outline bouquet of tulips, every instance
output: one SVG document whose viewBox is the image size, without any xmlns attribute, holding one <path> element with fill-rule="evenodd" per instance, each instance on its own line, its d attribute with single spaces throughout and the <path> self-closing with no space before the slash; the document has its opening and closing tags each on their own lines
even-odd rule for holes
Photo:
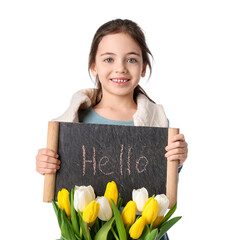
<svg viewBox="0 0 229 240">
<path fill-rule="evenodd" d="M 132 191 L 132 200 L 128 202 L 124 208 L 122 206 L 122 200 L 118 193 L 117 184 L 113 181 L 107 184 L 104 196 L 95 198 L 94 189 L 90 186 L 77 186 L 69 192 L 65 189 L 60 190 L 57 197 L 58 203 L 54 201 L 52 202 L 58 221 L 59 226 L 61 231 L 62 239 L 71 240 L 127 240 L 131 239 L 150 240 L 159 240 L 181 217 L 170 218 L 176 209 L 176 203 L 168 212 L 169 200 L 164 194 L 150 197 L 148 195 L 148 191 L 144 188 L 138 189 Z"/>
</svg>

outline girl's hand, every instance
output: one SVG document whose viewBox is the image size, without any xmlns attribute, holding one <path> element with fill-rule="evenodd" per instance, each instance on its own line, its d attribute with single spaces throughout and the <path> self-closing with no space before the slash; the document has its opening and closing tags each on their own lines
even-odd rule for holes
<svg viewBox="0 0 229 240">
<path fill-rule="evenodd" d="M 164 149 L 168 152 L 165 155 L 169 161 L 178 160 L 179 167 L 181 165 L 182 165 L 187 158 L 188 152 L 188 145 L 186 142 L 183 134 L 177 134 L 171 139 L 171 143 Z"/>
<path fill-rule="evenodd" d="M 46 148 L 45 148 L 37 150 L 39 151 L 36 157 L 36 171 L 41 174 L 52 173 L 56 173 L 57 170 L 60 169 L 60 162 L 57 158 L 59 157 L 57 153 Z"/>
</svg>

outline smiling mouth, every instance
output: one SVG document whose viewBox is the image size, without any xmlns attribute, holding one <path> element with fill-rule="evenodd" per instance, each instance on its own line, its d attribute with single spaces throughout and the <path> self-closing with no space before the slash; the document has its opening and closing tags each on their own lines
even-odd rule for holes
<svg viewBox="0 0 229 240">
<path fill-rule="evenodd" d="M 129 81 L 131 79 L 123 78 L 115 78 L 111 79 L 112 82 L 119 83 L 125 83 Z"/>
</svg>

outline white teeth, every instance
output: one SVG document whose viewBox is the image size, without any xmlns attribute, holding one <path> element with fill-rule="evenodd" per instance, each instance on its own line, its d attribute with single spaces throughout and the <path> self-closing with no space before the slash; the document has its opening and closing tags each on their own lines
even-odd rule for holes
<svg viewBox="0 0 229 240">
<path fill-rule="evenodd" d="M 128 80 L 115 79 L 112 79 L 113 82 L 127 82 Z"/>
</svg>

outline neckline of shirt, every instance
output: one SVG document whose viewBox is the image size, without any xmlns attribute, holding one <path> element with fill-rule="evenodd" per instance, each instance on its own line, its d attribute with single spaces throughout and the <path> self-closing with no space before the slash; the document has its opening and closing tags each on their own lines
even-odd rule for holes
<svg viewBox="0 0 229 240">
<path fill-rule="evenodd" d="M 133 123 L 133 119 L 132 121 L 127 121 L 113 120 L 105 118 L 100 115 L 91 107 L 91 109 L 96 116 L 107 121 L 120 123 L 124 122 L 125 123 Z"/>
</svg>

